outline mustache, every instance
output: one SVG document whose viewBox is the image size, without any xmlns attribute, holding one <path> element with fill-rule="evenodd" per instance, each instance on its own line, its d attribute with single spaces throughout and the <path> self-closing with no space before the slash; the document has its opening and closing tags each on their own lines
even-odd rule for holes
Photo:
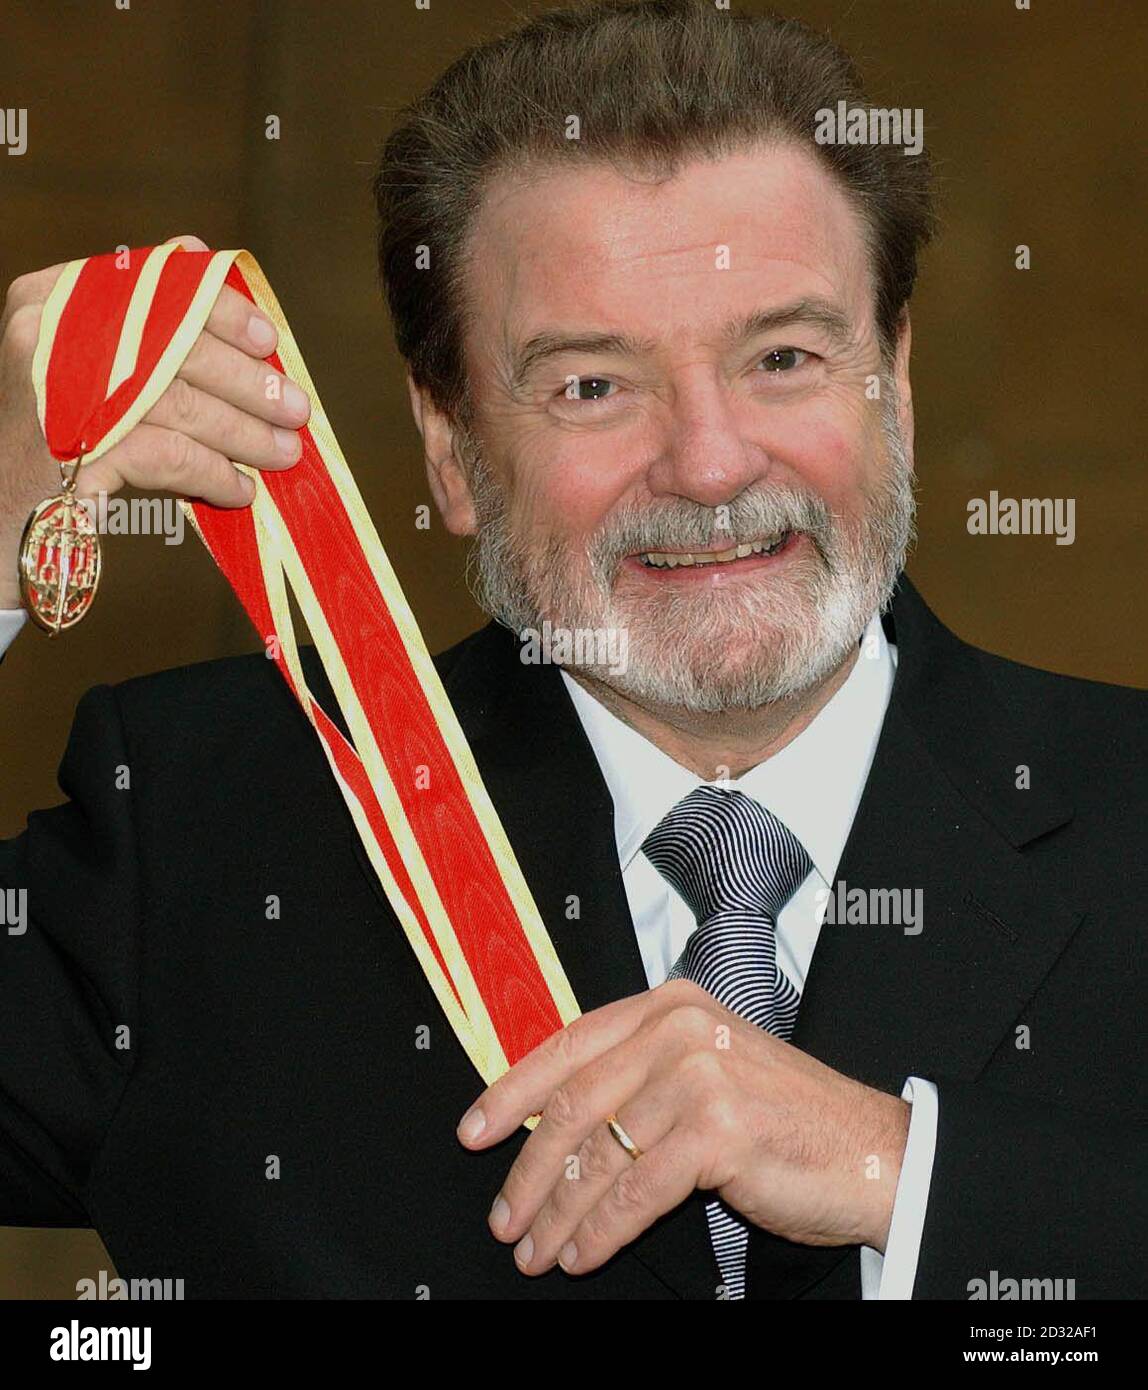
<svg viewBox="0 0 1148 1390">
<path fill-rule="evenodd" d="M 681 497 L 652 507 L 627 504 L 612 515 L 586 546 L 590 561 L 599 579 L 610 579 L 623 559 L 630 555 L 652 551 L 727 549 L 738 544 L 751 543 L 786 531 L 801 532 L 809 536 L 826 567 L 832 571 L 836 549 L 834 515 L 823 499 L 813 494 L 783 487 L 742 493 L 729 502 L 712 508 Z"/>
</svg>

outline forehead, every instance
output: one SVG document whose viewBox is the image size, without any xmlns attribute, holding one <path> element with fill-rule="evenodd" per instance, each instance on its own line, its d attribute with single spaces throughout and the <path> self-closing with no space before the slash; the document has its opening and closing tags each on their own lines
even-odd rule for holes
<svg viewBox="0 0 1148 1390">
<path fill-rule="evenodd" d="M 469 349 L 479 353 L 508 346 L 543 327 L 574 326 L 670 339 L 728 320 L 729 314 L 811 295 L 834 299 L 861 331 L 872 319 L 871 281 L 862 220 L 836 182 L 815 157 L 794 146 L 762 147 L 710 161 L 691 161 L 672 180 L 656 183 L 629 178 L 605 165 L 551 167 L 531 176 L 503 175 L 492 181 L 471 229 L 466 285 L 472 312 Z"/>
</svg>

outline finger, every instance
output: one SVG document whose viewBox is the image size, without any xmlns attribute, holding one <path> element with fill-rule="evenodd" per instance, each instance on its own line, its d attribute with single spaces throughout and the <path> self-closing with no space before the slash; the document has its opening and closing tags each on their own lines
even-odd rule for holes
<svg viewBox="0 0 1148 1390">
<path fill-rule="evenodd" d="M 572 1236 L 560 1250 L 558 1263 L 568 1274 L 583 1274 L 599 1267 L 661 1217 L 679 1206 L 696 1189 L 696 1142 L 690 1132 L 677 1126 L 650 1150 L 621 1171 L 609 1189 L 579 1223 Z"/>
<path fill-rule="evenodd" d="M 248 505 L 254 497 L 254 482 L 236 469 L 228 458 L 181 433 L 141 422 L 117 445 L 92 463 L 81 466 L 77 483 L 77 496 L 94 498 L 102 491 L 113 493 L 126 484 L 148 490 L 167 490 L 183 496 L 202 499 L 216 506 L 235 507 Z"/>
<path fill-rule="evenodd" d="M 277 346 L 278 334 L 276 327 L 248 298 L 230 286 L 223 285 L 205 325 L 206 330 L 224 341 L 254 357 L 265 358 L 271 355 Z"/>
<path fill-rule="evenodd" d="M 582 1016 L 552 1035 L 487 1088 L 461 1119 L 457 1132 L 461 1143 L 479 1150 L 507 1136 L 529 1116 L 541 1112 L 554 1092 L 570 1076 L 620 1042 L 631 1036 L 647 1019 L 667 1006 L 661 989 L 648 991 L 613 1002 Z"/>
<path fill-rule="evenodd" d="M 17 310 L 28 305 L 43 305 L 67 263 L 59 263 L 54 265 L 18 276 L 9 285 L 5 295 L 3 314 L 0 318 L 0 333 L 5 328 L 9 320 Z"/>
<path fill-rule="evenodd" d="M 255 307 L 248 298 L 228 285 L 221 289 L 206 325 L 207 330 L 235 346 L 253 355 L 266 357 L 274 351 L 277 341 L 277 331 L 273 323 Z M 187 251 L 206 251 L 210 249 L 203 240 L 192 234 L 181 234 L 167 239 L 164 244 L 178 243 Z"/>
<path fill-rule="evenodd" d="M 263 469 L 279 469 L 291 466 L 301 455 L 301 440 L 297 432 L 260 420 L 177 377 L 144 419 L 147 423 L 181 432 L 205 447 L 229 459 Z"/>
<path fill-rule="evenodd" d="M 553 1185 L 515 1249 L 515 1260 L 524 1273 L 539 1274 L 551 1268 L 586 1216 L 605 1198 L 622 1174 L 637 1161 L 614 1135 L 607 1123 L 599 1123 L 583 1141 L 576 1154 L 567 1159 L 561 1176 Z M 675 1120 L 675 1104 L 671 1088 L 664 1086 L 643 1092 L 621 1110 L 615 1119 L 642 1154 L 656 1146 L 672 1130 Z"/>
<path fill-rule="evenodd" d="M 179 234 L 165 240 L 164 245 L 179 243 L 185 250 L 194 251 L 204 251 L 209 249 L 206 243 L 193 234 Z"/>
<path fill-rule="evenodd" d="M 205 333 L 199 337 L 177 375 L 200 390 L 227 402 L 249 415 L 292 429 L 300 428 L 310 416 L 310 402 L 305 393 L 285 376 L 263 361 L 256 359 L 211 334 Z"/>
<path fill-rule="evenodd" d="M 664 1061 L 673 1044 L 659 1034 L 657 1022 L 642 1029 L 589 1063 L 557 1089 L 545 1102 L 540 1121 L 520 1150 L 505 1179 L 499 1195 L 506 1208 L 492 1207 L 492 1229 L 501 1240 L 517 1240 L 535 1220 L 537 1213 L 585 1143 L 600 1130 L 606 1117 L 640 1093 L 649 1082 L 653 1062 Z M 624 1156 L 624 1150 L 606 1129 L 612 1147 Z M 494 1226 L 496 1214 L 503 1218 L 499 1229 Z M 595 1150 L 591 1160 L 604 1156 Z"/>
</svg>

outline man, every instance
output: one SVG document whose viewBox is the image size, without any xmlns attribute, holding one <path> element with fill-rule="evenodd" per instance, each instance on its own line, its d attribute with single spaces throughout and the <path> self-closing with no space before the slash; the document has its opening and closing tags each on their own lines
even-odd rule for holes
<svg viewBox="0 0 1148 1390">
<path fill-rule="evenodd" d="M 1071 1280 L 1080 1299 L 1143 1293 L 1144 1121 L 1138 995 L 1145 702 L 1142 694 L 1038 672 L 966 647 L 934 618 L 902 572 L 913 516 L 909 296 L 931 223 L 924 162 L 888 146 L 819 144 L 817 111 L 866 104 L 845 55 L 801 26 L 668 1 L 548 15 L 455 63 L 389 137 L 379 173 L 380 258 L 435 500 L 449 530 L 475 537 L 474 580 L 494 623 L 439 658 L 441 675 L 584 1013 L 482 1094 L 372 874 L 311 730 L 262 655 L 166 673 L 85 696 L 60 773 L 69 804 L 40 814 L 0 854 L 0 887 L 27 894 L 28 929 L 4 942 L 0 1220 L 97 1226 L 123 1276 L 182 1276 L 188 1296 L 965 1298 L 989 1278 Z M 250 485 L 228 462 L 289 467 L 306 404 L 266 401 L 259 323 L 225 293 L 174 387 L 130 437 L 90 466 L 84 489 L 170 485 L 225 507 L 246 504 Z M 16 282 L 5 312 L 4 519 L 10 581 L 20 521 L 53 481 L 23 383 L 52 269 Z M 533 662 L 528 644 L 542 631 L 604 637 L 582 664 Z"/>
</svg>

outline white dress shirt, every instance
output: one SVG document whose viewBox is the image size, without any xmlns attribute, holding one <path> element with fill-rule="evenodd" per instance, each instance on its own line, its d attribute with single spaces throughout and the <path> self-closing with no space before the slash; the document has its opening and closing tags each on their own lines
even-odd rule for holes
<svg viewBox="0 0 1148 1390">
<path fill-rule="evenodd" d="M 16 610 L 0 610 L 0 656 L 4 653 L 20 630 L 24 623 L 26 615 L 22 609 Z"/>
<path fill-rule="evenodd" d="M 797 988 L 802 991 L 818 937 L 832 886 L 875 753 L 895 674 L 896 648 L 887 642 L 878 615 L 867 625 L 853 669 L 836 693 L 804 730 L 780 751 L 742 776 L 716 782 L 754 798 L 780 820 L 803 844 L 814 866 L 779 915 L 776 928 L 778 963 Z M 703 781 L 613 714 L 563 670 L 562 675 L 614 802 L 615 845 L 649 988 L 663 983 L 697 923 L 684 900 L 674 892 L 640 849 L 645 839 L 665 815 Z M 912 1076 L 901 1094 L 911 1105 L 911 1120 L 885 1255 L 864 1246 L 861 1255 L 861 1280 L 864 1299 L 903 1299 L 911 1297 L 932 1170 L 936 1136 L 937 1094 L 934 1084 Z"/>
<path fill-rule="evenodd" d="M 741 777 L 723 783 L 759 800 L 804 844 L 814 867 L 777 918 L 778 962 L 798 989 L 803 989 L 828 899 L 817 902 L 819 889 L 831 889 L 875 751 L 892 683 L 897 656 L 876 616 L 868 624 L 853 671 L 808 727 L 782 750 Z M 639 849 L 646 837 L 667 812 L 702 781 L 616 717 L 563 671 L 562 676 L 603 772 L 615 809 L 615 833 L 620 866 L 649 988 L 662 984 L 695 925 L 691 912 Z M 911 1105 L 911 1119 L 885 1254 L 865 1246 L 860 1253 L 863 1299 L 909 1299 L 912 1293 L 932 1171 L 937 1126 L 937 1093 L 934 1084 L 911 1076 L 901 1094 Z M 18 634 L 26 618 L 22 610 L 0 610 L 0 656 Z"/>
</svg>

